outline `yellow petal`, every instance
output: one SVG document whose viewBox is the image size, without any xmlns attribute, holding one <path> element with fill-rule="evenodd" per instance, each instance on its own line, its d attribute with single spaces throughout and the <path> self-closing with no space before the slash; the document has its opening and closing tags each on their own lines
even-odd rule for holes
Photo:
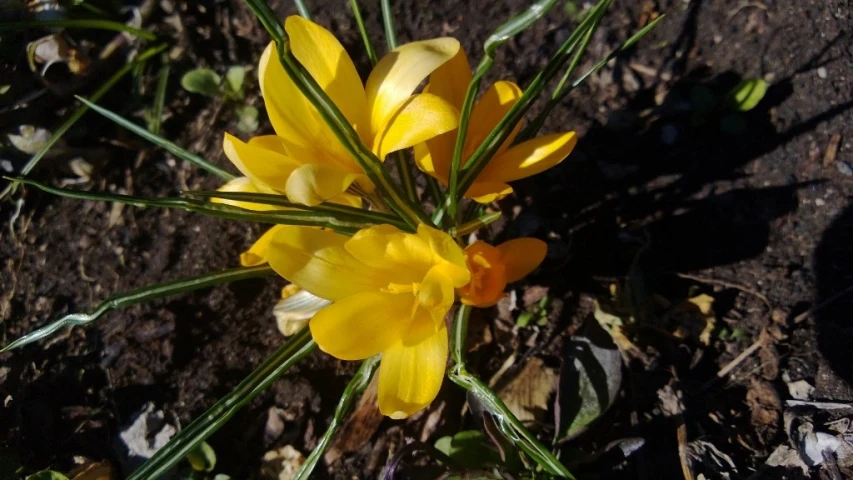
<svg viewBox="0 0 853 480">
<path fill-rule="evenodd" d="M 289 199 L 293 202 L 310 206 L 314 206 L 337 197 L 344 193 L 354 182 L 358 182 L 360 187 L 370 192 L 374 189 L 366 175 L 354 173 L 332 166 L 317 164 L 308 164 L 295 169 L 291 174 L 286 182 L 285 191 Z"/>
<path fill-rule="evenodd" d="M 401 340 L 403 334 L 411 322 L 414 303 L 414 298 L 410 295 L 373 292 L 366 292 L 344 298 L 317 312 L 309 324 L 312 336 L 322 350 L 337 358 L 345 360 L 360 360 L 378 354 Z"/>
<path fill-rule="evenodd" d="M 314 158 L 322 146 L 316 142 L 322 130 L 328 130 L 317 112 L 285 72 L 279 60 L 278 53 L 274 42 L 270 42 L 261 57 L 259 64 L 259 82 L 268 116 L 277 134 L 285 144 L 290 155 L 299 159 Z"/>
<path fill-rule="evenodd" d="M 391 225 L 378 225 L 358 231 L 345 245 L 346 250 L 360 261 L 371 267 L 387 271 L 394 276 L 393 283 L 399 284 L 421 282 L 428 271 L 434 264 L 434 255 L 429 243 L 415 235 L 406 233 Z"/>
<path fill-rule="evenodd" d="M 571 152 L 576 144 L 577 138 L 575 131 L 539 137 L 522 143 L 512 147 L 504 153 L 493 158 L 479 176 L 477 180 L 508 182 L 532 176 L 556 165 L 563 161 Z"/>
<path fill-rule="evenodd" d="M 365 87 L 370 118 L 371 132 L 378 132 L 400 105 L 410 97 L 425 78 L 441 65 L 453 57 L 459 50 L 459 42 L 452 38 L 439 38 L 430 40 L 409 43 L 399 47 L 382 58 L 371 73 Z"/>
<path fill-rule="evenodd" d="M 431 269 L 424 278 L 420 286 L 418 297 L 418 303 L 432 315 L 434 321 L 438 323 L 442 321 L 444 316 L 450 309 L 455 299 L 454 285 L 452 279 L 444 265 L 437 265 Z"/>
<path fill-rule="evenodd" d="M 294 55 L 352 124 L 367 129 L 367 103 L 362 82 L 350 57 L 340 43 L 331 32 L 320 26 L 299 16 L 290 16 L 285 21 L 285 29 L 290 38 L 291 47 Z"/>
<path fill-rule="evenodd" d="M 470 280 L 470 274 L 466 265 L 464 255 L 462 250 L 452 237 L 446 233 L 423 224 L 419 224 L 417 232 L 417 235 L 428 243 L 434 254 L 442 260 L 443 274 L 449 278 L 453 286 L 457 288 L 467 284 Z"/>
<path fill-rule="evenodd" d="M 268 192 L 261 192 L 255 183 L 247 177 L 237 177 L 218 188 L 217 191 L 226 192 L 253 193 L 270 193 Z M 250 210 L 263 211 L 281 209 L 281 207 L 256 203 L 218 198 L 212 198 L 210 202 L 230 205 Z"/>
<path fill-rule="evenodd" d="M 451 163 L 457 132 L 457 129 L 438 136 L 429 140 L 423 144 L 414 145 L 414 157 L 416 164 L 420 170 L 437 179 L 442 183 L 446 185 L 448 181 Z"/>
<path fill-rule="evenodd" d="M 513 192 L 512 187 L 506 183 L 491 181 L 480 181 L 479 177 L 464 195 L 466 198 L 470 198 L 479 203 L 488 204 L 502 199 Z"/>
<path fill-rule="evenodd" d="M 488 135 L 504 116 L 519 100 L 523 92 L 515 83 L 507 81 L 498 81 L 489 88 L 478 101 L 473 109 L 465 141 L 462 158 L 467 160 L 482 143 Z M 521 126 L 520 122 L 498 151 L 499 153 L 506 149 L 514 140 Z"/>
<path fill-rule="evenodd" d="M 506 279 L 507 283 L 515 282 L 526 276 L 538 267 L 544 260 L 547 253 L 547 244 L 541 240 L 535 238 L 525 237 L 508 241 L 503 243 L 497 247 L 501 254 L 501 258 L 506 268 Z"/>
<path fill-rule="evenodd" d="M 343 246 L 350 237 L 317 228 L 282 225 L 268 246 L 267 259 L 270 265 L 279 275 L 317 296 L 328 300 L 335 301 L 360 292 L 379 291 L 391 282 L 378 271 L 369 267 L 352 256 Z"/>
<path fill-rule="evenodd" d="M 467 89 L 472 77 L 471 68 L 464 49 L 460 48 L 456 55 L 438 68 L 430 75 L 428 88 L 430 93 L 437 95 L 454 106 L 457 110 L 461 109 Z"/>
<path fill-rule="evenodd" d="M 229 160 L 246 176 L 254 181 L 277 191 L 282 191 L 291 172 L 300 165 L 288 157 L 277 152 L 263 147 L 268 141 L 264 139 L 253 142 L 245 143 L 230 134 L 225 133 L 223 144 L 224 151 Z"/>
<path fill-rule="evenodd" d="M 419 94 L 411 96 L 396 109 L 389 119 L 377 132 L 372 149 L 380 159 L 384 159 L 388 153 L 410 147 L 457 128 L 458 124 L 458 113 L 456 109 L 444 100 L 432 94 Z"/>
<path fill-rule="evenodd" d="M 240 258 L 241 265 L 246 267 L 260 265 L 267 262 L 267 256 L 270 244 L 273 238 L 282 227 L 283 226 L 277 225 L 267 230 L 261 237 L 259 237 L 248 251 L 241 253 Z"/>
<path fill-rule="evenodd" d="M 442 324 L 436 332 L 419 343 L 407 346 L 400 341 L 384 351 L 379 370 L 378 391 L 379 410 L 385 415 L 395 419 L 405 418 L 427 406 L 435 399 L 441 386 L 446 366 L 448 339 L 446 327 Z"/>
</svg>

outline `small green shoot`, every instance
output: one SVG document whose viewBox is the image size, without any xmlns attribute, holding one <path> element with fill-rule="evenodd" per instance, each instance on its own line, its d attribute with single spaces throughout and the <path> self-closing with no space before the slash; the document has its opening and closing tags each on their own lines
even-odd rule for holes
<svg viewBox="0 0 853 480">
<path fill-rule="evenodd" d="M 543 326 L 547 324 L 550 311 L 551 297 L 545 296 L 536 304 L 526 311 L 521 313 L 516 320 L 516 325 L 520 327 L 524 327 L 528 326 L 532 323 L 538 326 Z"/>
<path fill-rule="evenodd" d="M 768 87 L 767 82 L 759 78 L 748 78 L 743 80 L 728 93 L 726 102 L 729 107 L 740 112 L 745 112 L 751 110 L 757 106 L 766 94 Z"/>
<path fill-rule="evenodd" d="M 185 73 L 181 80 L 182 87 L 187 91 L 213 98 L 221 98 L 227 102 L 237 102 L 245 99 L 245 82 L 246 68 L 242 66 L 231 66 L 226 72 L 224 82 L 220 75 L 208 68 L 197 68 Z M 237 122 L 237 127 L 240 132 L 248 134 L 253 132 L 259 127 L 258 110 L 255 106 L 238 104 L 233 109 Z"/>
<path fill-rule="evenodd" d="M 184 89 L 190 92 L 212 97 L 217 96 L 221 83 L 221 78 L 217 73 L 210 69 L 206 68 L 198 68 L 185 73 L 181 80 L 181 84 Z"/>
<path fill-rule="evenodd" d="M 211 472 L 215 467 L 217 458 L 213 449 L 207 442 L 203 441 L 193 450 L 188 453 L 187 459 L 193 469 L 198 472 Z"/>
<path fill-rule="evenodd" d="M 55 471 L 49 470 L 44 470 L 46 471 L 41 471 L 26 477 L 25 480 L 69 480 L 68 477 L 61 473 Z"/>
</svg>

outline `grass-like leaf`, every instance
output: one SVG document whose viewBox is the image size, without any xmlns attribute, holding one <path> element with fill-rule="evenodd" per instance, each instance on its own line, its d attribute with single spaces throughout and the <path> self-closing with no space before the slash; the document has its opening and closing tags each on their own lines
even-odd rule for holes
<svg viewBox="0 0 853 480">
<path fill-rule="evenodd" d="M 200 416 L 175 436 L 150 459 L 131 475 L 127 480 L 149 480 L 159 478 L 170 470 L 188 454 L 225 424 L 233 415 L 267 388 L 293 365 L 306 356 L 316 347 L 306 326 L 280 347 L 232 391 L 218 401 L 206 412 Z"/>
<path fill-rule="evenodd" d="M 63 122 L 53 133 L 40 151 L 33 155 L 30 159 L 24 166 L 19 173 L 22 177 L 28 175 L 59 139 L 88 111 L 89 107 L 84 104 L 79 107 L 68 117 Z M 133 61 L 123 66 L 118 70 L 102 85 L 91 96 L 92 101 L 97 101 L 105 94 L 128 73 L 152 57 L 158 54 L 166 49 L 168 45 L 164 44 L 150 48 L 141 54 Z M 0 194 L 0 199 L 4 198 L 16 188 L 17 184 L 11 183 Z"/>
<path fill-rule="evenodd" d="M 509 111 L 475 151 L 462 169 L 458 189 L 452 191 L 458 199 L 459 192 L 465 192 L 470 186 L 514 128 L 523 117 L 541 93 L 549 81 L 561 71 L 564 64 L 570 60 L 574 49 L 578 46 L 579 40 L 598 24 L 601 17 L 610 5 L 611 0 L 601 0 L 590 12 L 551 58 L 543 70 L 536 76 L 518 101 Z"/>
<path fill-rule="evenodd" d="M 390 5 L 390 0 L 381 0 L 381 8 L 384 30 L 386 39 L 386 43 L 388 51 L 394 50 L 398 46 L 397 40 L 393 17 Z"/>
<path fill-rule="evenodd" d="M 332 419 L 326 431 L 312 452 L 306 460 L 295 479 L 296 480 L 308 480 L 316 465 L 328 447 L 334 435 L 346 416 L 350 411 L 354 402 L 358 397 L 368 386 L 379 364 L 380 356 L 374 356 L 364 361 L 359 369 L 342 394 Z"/>
<path fill-rule="evenodd" d="M 154 135 L 159 135 L 162 121 L 163 111 L 165 103 L 166 92 L 170 70 L 170 61 L 167 54 L 161 54 L 161 68 L 158 74 L 158 79 L 156 87 L 153 106 L 151 110 L 149 122 L 149 129 Z"/>
<path fill-rule="evenodd" d="M 291 202 L 281 195 L 261 193 L 235 192 L 209 191 L 189 191 L 182 193 L 187 196 L 196 196 L 206 198 L 216 198 L 275 206 L 326 213 L 344 215 L 362 219 L 365 223 L 390 224 L 407 231 L 414 231 L 401 219 L 395 215 L 362 209 L 345 205 L 326 203 L 311 207 L 302 204 Z"/>
<path fill-rule="evenodd" d="M 287 210 L 259 211 L 249 210 L 229 205 L 177 197 L 153 198 L 125 195 L 72 190 L 49 186 L 31 180 L 10 178 L 10 180 L 30 185 L 46 192 L 64 197 L 85 200 L 115 202 L 140 207 L 177 208 L 219 218 L 234 220 L 272 224 L 311 226 L 327 228 L 346 235 L 350 235 L 373 224 L 349 215 L 305 210 Z"/>
<path fill-rule="evenodd" d="M 234 175 L 214 165 L 198 155 L 194 154 L 166 139 L 153 133 L 142 126 L 138 125 L 123 117 L 82 97 L 76 97 L 85 105 L 98 113 L 154 144 L 163 148 L 174 155 L 195 165 L 209 172 L 226 181 L 233 179 Z"/>
<path fill-rule="evenodd" d="M 59 330 L 69 326 L 85 325 L 97 320 L 110 311 L 126 307 L 148 301 L 241 280 L 275 274 L 268 265 L 252 267 L 244 267 L 219 271 L 144 287 L 109 297 L 89 313 L 73 313 L 65 316 L 56 321 L 23 336 L 4 347 L 0 352 L 12 350 L 48 337 Z"/>
<path fill-rule="evenodd" d="M 157 39 L 156 35 L 148 31 L 132 27 L 123 23 L 109 20 L 99 19 L 61 19 L 59 20 L 47 20 L 25 21 L 0 24 L 0 32 L 37 28 L 46 28 L 91 29 L 107 30 L 127 33 L 150 41 L 153 41 Z"/>
<path fill-rule="evenodd" d="M 308 20 L 312 20 L 312 16 L 309 9 L 304 2 L 304 0 L 294 0 L 294 3 L 300 16 Z"/>
<path fill-rule="evenodd" d="M 368 57 L 372 65 L 376 65 L 378 61 L 378 57 L 376 52 L 369 37 L 358 2 L 358 0 L 350 0 L 350 6 L 366 51 Z"/>
</svg>

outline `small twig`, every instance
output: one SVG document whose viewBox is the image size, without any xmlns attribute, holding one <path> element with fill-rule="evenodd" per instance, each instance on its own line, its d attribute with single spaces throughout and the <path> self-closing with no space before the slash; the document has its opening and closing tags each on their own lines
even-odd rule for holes
<svg viewBox="0 0 853 480">
<path fill-rule="evenodd" d="M 743 10 L 747 8 L 757 8 L 768 12 L 768 6 L 761 2 L 756 1 L 752 2 L 745 2 L 740 5 L 729 11 L 728 16 L 728 20 L 730 21 L 739 13 Z"/>
<path fill-rule="evenodd" d="M 751 355 L 760 348 L 766 345 L 771 337 L 763 331 L 762 332 L 757 340 L 734 359 L 718 371 L 717 376 L 718 378 L 722 378 L 728 375 L 728 374 L 742 363 Z"/>
<path fill-rule="evenodd" d="M 798 324 L 807 319 L 818 311 L 839 299 L 840 298 L 852 292 L 853 292 L 853 284 L 845 289 L 837 293 L 819 304 L 800 314 L 796 316 L 793 320 L 793 324 Z"/>
<path fill-rule="evenodd" d="M 748 288 L 742 285 L 723 280 L 711 279 L 683 273 L 675 273 L 678 277 L 692 280 L 703 283 L 722 286 L 724 287 L 736 289 L 755 296 L 761 300 L 768 307 L 768 312 L 772 312 L 773 308 L 767 297 L 763 294 L 757 291 Z"/>
</svg>

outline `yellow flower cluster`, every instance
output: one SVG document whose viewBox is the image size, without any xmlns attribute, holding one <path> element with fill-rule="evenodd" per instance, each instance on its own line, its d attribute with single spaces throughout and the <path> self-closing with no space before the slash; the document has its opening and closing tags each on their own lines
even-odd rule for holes
<svg viewBox="0 0 853 480">
<path fill-rule="evenodd" d="M 404 418 L 431 404 L 440 389 L 447 361 L 448 335 L 445 319 L 457 298 L 464 304 L 485 307 L 496 304 L 508 285 L 533 271 L 544 259 L 547 248 L 543 241 L 524 237 L 494 247 L 478 240 L 463 250 L 449 234 L 423 224 L 412 234 L 389 225 L 377 225 L 360 231 L 351 237 L 318 228 L 281 225 L 270 228 L 240 259 L 245 266 L 268 263 L 279 275 L 313 295 L 332 303 L 318 310 L 308 325 L 320 349 L 342 360 L 358 360 L 382 354 L 379 373 L 379 409 L 391 418 Z M 380 60 L 363 85 L 348 54 L 331 32 L 301 17 L 288 17 L 284 23 L 294 55 L 346 117 L 363 142 L 381 161 L 391 152 L 412 148 L 418 168 L 446 185 L 461 106 L 472 72 L 457 40 L 445 38 L 409 43 L 396 49 Z M 345 150 L 314 107 L 285 72 L 277 56 L 274 43 L 269 45 L 261 58 L 259 69 L 260 87 L 275 134 L 255 137 L 246 142 L 225 134 L 224 153 L 243 175 L 221 187 L 223 191 L 284 194 L 291 202 L 312 206 L 329 202 L 361 207 L 361 195 L 372 193 L 374 185 Z M 507 182 L 534 175 L 561 162 L 577 142 L 575 132 L 548 135 L 513 145 L 516 129 L 464 196 L 488 204 L 513 192 Z M 464 145 L 463 162 L 476 150 L 500 119 L 521 98 L 522 90 L 512 82 L 500 81 L 488 88 L 474 108 Z M 226 202 L 254 210 L 279 208 L 246 202 Z M 415 91 L 428 76 L 428 85 L 420 94 Z"/>
</svg>

